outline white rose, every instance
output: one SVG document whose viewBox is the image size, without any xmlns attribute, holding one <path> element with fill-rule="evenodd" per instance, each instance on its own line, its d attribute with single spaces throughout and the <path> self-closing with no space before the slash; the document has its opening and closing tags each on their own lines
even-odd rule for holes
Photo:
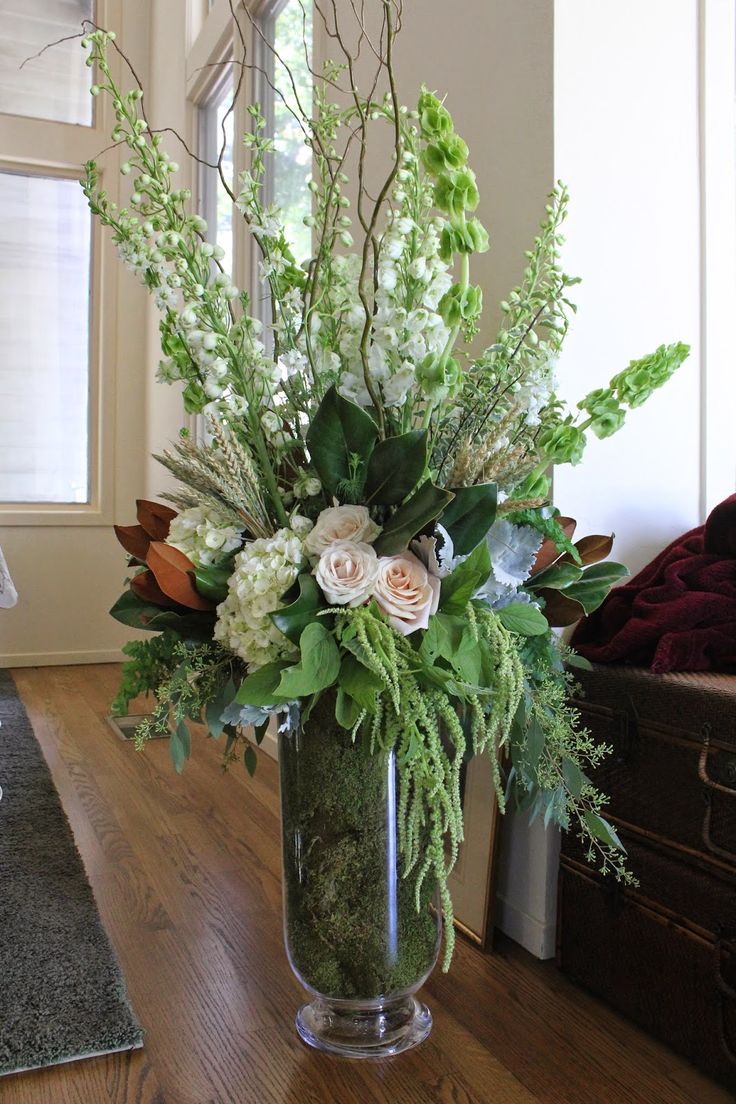
<svg viewBox="0 0 736 1104">
<path fill-rule="evenodd" d="M 353 505 L 345 505 L 325 509 L 319 515 L 314 527 L 305 539 L 305 545 L 309 553 L 314 557 L 319 557 L 324 550 L 335 541 L 349 541 L 361 543 L 372 543 L 381 530 L 371 518 L 368 510 L 365 506 Z"/>
<path fill-rule="evenodd" d="M 437 611 L 440 593 L 440 580 L 430 575 L 425 567 L 413 553 L 407 551 L 397 555 L 380 558 L 378 562 L 378 575 L 374 590 L 374 599 L 389 617 L 389 622 L 394 629 L 403 635 L 408 635 L 418 629 L 427 629 L 429 617 Z"/>
<path fill-rule="evenodd" d="M 373 592 L 378 572 L 378 557 L 370 544 L 348 540 L 336 540 L 322 552 L 314 572 L 316 579 L 326 598 L 331 604 L 355 607 L 367 600 Z"/>
</svg>

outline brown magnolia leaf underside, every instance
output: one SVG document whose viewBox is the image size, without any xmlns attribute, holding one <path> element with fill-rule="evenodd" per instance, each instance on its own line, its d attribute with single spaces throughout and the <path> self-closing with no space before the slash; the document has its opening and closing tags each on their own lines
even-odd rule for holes
<svg viewBox="0 0 736 1104">
<path fill-rule="evenodd" d="M 144 564 L 146 557 L 150 543 L 150 537 L 141 525 L 127 526 L 114 525 L 114 531 L 119 542 L 128 554 Z"/>
<path fill-rule="evenodd" d="M 174 603 L 160 588 L 153 574 L 149 569 L 134 576 L 130 581 L 130 586 L 137 596 L 144 601 L 166 608 L 171 608 Z"/>
<path fill-rule="evenodd" d="M 544 570 L 559 559 L 561 554 L 559 550 L 550 538 L 546 538 L 541 546 L 529 577 L 532 577 Z M 577 523 L 576 520 L 568 517 L 560 517 L 556 519 L 569 540 L 573 537 Z"/>
<path fill-rule="evenodd" d="M 179 550 L 162 542 L 152 542 L 148 551 L 146 563 L 153 573 L 159 586 L 165 595 L 181 605 L 190 609 L 203 610 L 213 610 L 215 605 L 201 596 L 196 588 L 193 575 L 194 567 L 186 555 Z"/>
<path fill-rule="evenodd" d="M 606 559 L 612 551 L 614 539 L 614 534 L 609 535 L 592 535 L 584 537 L 575 543 L 575 547 L 579 554 L 582 566 L 588 566 Z M 578 564 L 570 553 L 565 553 L 560 559 L 560 563 Z"/>
<path fill-rule="evenodd" d="M 537 596 L 545 600 L 544 615 L 552 627 L 565 627 L 573 624 L 584 616 L 584 608 L 580 603 L 565 596 L 563 591 L 550 588 L 542 588 L 537 592 Z"/>
<path fill-rule="evenodd" d="M 136 500 L 138 521 L 154 541 L 164 541 L 168 535 L 171 521 L 177 516 L 177 512 L 169 507 L 154 501 L 140 499 Z"/>
</svg>

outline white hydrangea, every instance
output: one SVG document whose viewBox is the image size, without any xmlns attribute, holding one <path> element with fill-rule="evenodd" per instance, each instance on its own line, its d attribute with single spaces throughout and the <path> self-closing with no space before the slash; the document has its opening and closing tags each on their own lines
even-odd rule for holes
<svg viewBox="0 0 736 1104">
<path fill-rule="evenodd" d="M 223 559 L 242 544 L 241 529 L 228 518 L 214 510 L 207 510 L 201 507 L 193 507 L 182 511 L 172 520 L 166 542 L 184 553 L 195 566 L 209 566 Z"/>
<path fill-rule="evenodd" d="M 268 538 L 260 538 L 248 543 L 235 558 L 233 574 L 229 580 L 229 593 L 217 609 L 218 618 L 214 633 L 215 639 L 241 657 L 252 670 L 275 660 L 295 655 L 295 648 L 273 623 L 268 615 L 282 604 L 283 595 L 296 579 L 304 557 L 303 538 L 285 527 Z"/>
</svg>

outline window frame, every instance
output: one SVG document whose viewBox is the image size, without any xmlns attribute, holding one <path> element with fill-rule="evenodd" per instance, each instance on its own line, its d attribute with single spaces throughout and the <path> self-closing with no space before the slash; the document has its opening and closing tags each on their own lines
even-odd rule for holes
<svg viewBox="0 0 736 1104">
<path fill-rule="evenodd" d="M 114 509 L 115 446 L 115 386 L 117 262 L 114 247 L 98 221 L 90 215 L 90 293 L 88 383 L 88 503 L 0 502 L 0 526 L 97 526 L 112 524 Z M 108 143 L 107 138 L 113 119 L 108 98 L 100 96 L 95 102 L 91 126 L 0 113 L 0 170 L 23 175 L 82 181 L 84 162 L 96 158 Z M 106 26 L 122 25 L 121 0 L 97 0 L 94 9 L 96 22 Z M 116 163 L 100 166 L 100 181 L 115 202 L 119 192 L 119 176 Z M 110 61 L 114 76 L 120 78 L 120 60 L 116 57 Z"/>
<path fill-rule="evenodd" d="M 247 152 L 238 138 L 249 128 L 248 104 L 260 100 L 267 122 L 273 122 L 272 98 L 261 70 L 273 71 L 273 59 L 261 36 L 266 35 L 289 0 L 243 0 L 235 6 L 237 12 L 247 8 L 248 15 L 241 16 L 240 25 L 243 33 L 245 56 L 239 36 L 233 26 L 229 0 L 214 0 L 208 11 L 208 0 L 193 0 L 197 6 L 194 20 L 190 15 L 191 43 L 187 58 L 187 99 L 195 109 L 192 114 L 195 118 L 217 87 L 216 67 L 229 59 L 236 67 L 251 58 L 234 111 L 234 145 L 233 168 L 236 185 L 240 174 L 248 165 Z M 242 219 L 235 219 L 233 227 L 233 282 L 250 294 L 255 317 L 262 317 L 259 310 L 258 245 Z M 190 137 L 199 154 L 202 136 L 199 122 L 195 122 Z M 201 203 L 203 189 L 203 174 L 201 170 L 197 175 L 196 203 Z M 264 189 L 264 200 L 271 202 L 268 177 Z M 261 32 L 252 30 L 251 19 L 257 22 Z"/>
</svg>

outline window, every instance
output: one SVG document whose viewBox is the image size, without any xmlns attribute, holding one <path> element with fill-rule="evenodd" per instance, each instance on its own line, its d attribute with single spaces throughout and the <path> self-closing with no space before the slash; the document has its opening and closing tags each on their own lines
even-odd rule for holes
<svg viewBox="0 0 736 1104">
<path fill-rule="evenodd" d="M 94 15 L 93 0 L 0 0 L 0 112 L 39 119 L 90 126 L 92 122 L 92 100 L 89 94 L 91 71 L 85 64 L 85 56 L 77 39 L 62 43 L 35 57 L 46 45 L 80 32 L 83 19 L 91 20 Z"/>
<path fill-rule="evenodd" d="M 211 165 L 216 162 L 222 147 L 224 125 L 226 137 L 224 168 L 237 193 L 239 173 L 246 168 L 248 158 L 239 138 L 253 123 L 246 109 L 251 102 L 259 101 L 275 146 L 264 185 L 263 203 L 279 205 L 285 217 L 287 234 L 301 264 L 311 256 L 311 230 L 303 224 L 305 216 L 311 214 L 311 194 L 307 186 L 311 175 L 311 151 L 304 144 L 304 133 L 290 111 L 295 98 L 282 64 L 274 57 L 274 50 L 293 73 L 300 103 L 308 114 L 312 107 L 312 78 L 304 47 L 305 35 L 310 55 L 313 30 L 312 6 L 309 0 L 271 0 L 258 8 L 260 32 L 252 33 L 252 52 L 240 77 L 241 44 L 228 4 L 213 4 L 193 42 L 187 60 L 189 99 L 196 105 L 198 154 Z M 208 238 L 226 251 L 221 265 L 232 275 L 235 285 L 250 290 L 253 313 L 267 323 L 270 319 L 268 297 L 258 276 L 257 251 L 243 219 L 236 214 L 215 169 L 202 165 L 199 176 L 199 210 L 208 223 Z M 241 84 L 238 101 L 230 111 L 237 82 Z M 241 29 L 247 32 L 248 17 L 240 15 Z M 284 98 L 272 92 L 276 83 Z M 233 59 L 231 64 L 223 64 L 223 59 Z"/>
<path fill-rule="evenodd" d="M 234 89 L 233 66 L 223 66 L 224 72 L 200 109 L 200 157 L 209 164 L 202 167 L 200 182 L 200 212 L 207 222 L 209 241 L 224 248 L 225 254 L 221 262 L 224 270 L 232 275 L 234 270 L 233 211 L 232 202 L 216 169 L 211 167 L 223 152 L 222 170 L 231 189 L 234 185 L 234 111 L 232 107 Z"/>
<path fill-rule="evenodd" d="M 295 251 L 297 262 L 302 263 L 311 256 L 311 232 L 302 220 L 311 213 L 311 195 L 307 186 L 311 176 L 311 151 L 304 143 L 304 132 L 294 116 L 297 98 L 303 112 L 310 115 L 312 106 L 312 79 L 309 56 L 312 52 L 313 23 L 312 6 L 297 0 L 285 0 L 264 22 L 264 36 L 273 46 L 273 53 L 268 66 L 269 76 L 281 95 L 267 88 L 264 111 L 275 146 L 269 183 L 270 191 L 268 198 L 280 208 L 284 216 L 288 239 Z M 286 67 L 292 75 L 296 94 L 286 71 Z"/>
<path fill-rule="evenodd" d="M 2 172 L 0 178 L 0 321 L 3 355 L 0 359 L 0 502 L 88 503 L 89 499 L 88 437 L 90 245 L 90 214 L 78 181 Z"/>
<path fill-rule="evenodd" d="M 120 10 L 101 0 L 0 0 L 0 397 L 0 525 L 96 524 L 111 512 L 112 474 L 108 464 L 113 438 L 102 418 L 112 412 L 110 387 L 102 379 L 102 363 L 114 334 L 109 312 L 103 311 L 101 299 L 101 254 L 95 249 L 91 215 L 79 182 L 84 162 L 97 156 L 106 143 L 108 108 L 90 96 L 93 73 L 80 42 L 83 20 L 120 21 Z M 110 198 L 117 199 L 117 175 L 112 154 L 102 161 L 101 169 Z M 116 288 L 115 277 L 105 286 Z"/>
</svg>

